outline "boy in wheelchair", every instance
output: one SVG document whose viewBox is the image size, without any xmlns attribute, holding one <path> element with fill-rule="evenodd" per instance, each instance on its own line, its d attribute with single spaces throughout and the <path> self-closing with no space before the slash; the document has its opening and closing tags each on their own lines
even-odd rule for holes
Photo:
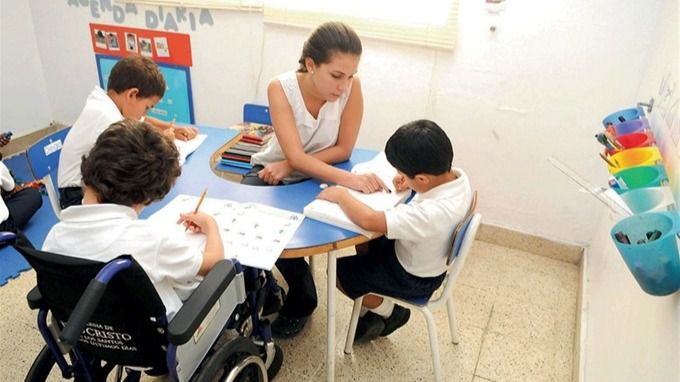
<svg viewBox="0 0 680 382">
<path fill-rule="evenodd" d="M 122 378 L 123 365 L 127 371 L 126 381 L 140 380 L 141 369 L 152 375 L 169 374 L 171 379 L 180 381 L 225 380 L 267 380 L 275 375 L 282 363 L 282 351 L 272 343 L 268 321 L 259 319 L 266 288 L 278 288 L 261 272 L 224 259 L 224 250 L 217 225 L 212 217 L 200 212 L 182 214 L 178 221 L 196 234 L 206 234 L 206 245 L 202 252 L 158 230 L 148 221 L 136 218 L 145 206 L 164 197 L 170 190 L 181 171 L 178 161 L 178 152 L 172 141 L 144 122 L 125 120 L 113 124 L 101 134 L 87 156 L 83 156 L 81 167 L 84 196 L 82 205 L 69 207 L 62 212 L 61 219 L 49 232 L 41 252 L 16 241 L 15 246 L 36 270 L 38 285 L 28 296 L 30 308 L 39 309 L 39 326 L 47 345 L 33 363 L 26 380 L 44 380 L 56 362 L 64 377 L 85 381 L 105 380 L 114 367 L 119 365 L 117 379 Z M 51 314 L 51 323 L 46 323 L 48 309 Z M 66 363 L 66 352 L 72 363 Z"/>
</svg>

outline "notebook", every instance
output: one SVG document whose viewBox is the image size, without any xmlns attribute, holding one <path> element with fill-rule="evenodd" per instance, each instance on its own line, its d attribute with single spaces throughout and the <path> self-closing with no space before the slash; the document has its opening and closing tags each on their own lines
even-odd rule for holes
<svg viewBox="0 0 680 382">
<path fill-rule="evenodd" d="M 353 190 L 349 190 L 350 194 L 377 211 L 383 211 L 405 201 L 410 194 L 409 190 L 403 191 L 399 193 L 396 192 L 393 184 L 393 179 L 397 172 L 389 163 L 386 158 L 384 152 L 382 152 L 370 161 L 358 164 L 353 167 L 352 172 L 357 174 L 374 173 L 379 176 L 383 183 L 389 187 L 392 193 L 380 192 L 366 194 Z M 363 229 L 351 221 L 337 204 L 324 200 L 316 199 L 303 208 L 303 212 L 306 217 L 339 227 L 372 238 L 376 234 Z"/>
<path fill-rule="evenodd" d="M 190 140 L 186 141 L 175 139 L 174 142 L 179 152 L 179 163 L 181 167 L 186 161 L 187 157 L 197 149 L 203 142 L 206 139 L 207 135 L 203 134 L 198 134 L 196 137 Z"/>
</svg>

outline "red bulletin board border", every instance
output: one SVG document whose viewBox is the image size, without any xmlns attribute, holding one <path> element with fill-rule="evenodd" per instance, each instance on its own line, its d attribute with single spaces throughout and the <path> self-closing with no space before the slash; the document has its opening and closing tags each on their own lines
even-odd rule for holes
<svg viewBox="0 0 680 382">
<path fill-rule="evenodd" d="M 151 49 L 147 56 L 156 62 L 161 63 L 191 67 L 192 61 L 190 38 L 189 34 L 184 34 L 144 29 L 132 28 L 101 24 L 96 24 L 90 23 L 90 28 L 92 44 L 95 53 L 113 56 L 123 57 L 133 54 L 142 54 L 140 50 L 142 45 L 140 39 L 148 39 L 151 43 Z M 135 41 L 134 50 L 129 50 L 126 38 L 126 34 L 130 34 L 135 35 Z M 157 41 L 164 38 L 167 43 L 166 51 L 158 50 Z M 105 41 L 97 40 L 96 31 L 102 31 L 105 35 Z M 115 34 L 117 42 L 117 47 L 115 42 L 111 43 L 110 34 Z"/>
</svg>

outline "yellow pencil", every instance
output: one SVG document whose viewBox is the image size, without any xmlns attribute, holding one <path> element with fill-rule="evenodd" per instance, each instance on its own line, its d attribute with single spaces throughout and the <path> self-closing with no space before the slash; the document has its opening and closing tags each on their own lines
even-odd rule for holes
<svg viewBox="0 0 680 382">
<path fill-rule="evenodd" d="M 195 208 L 194 213 L 195 214 L 198 212 L 201 205 L 204 200 L 205 197 L 207 192 L 207 188 L 205 188 L 201 195 L 197 204 Z M 185 233 L 188 229 L 188 225 L 185 229 Z"/>
</svg>

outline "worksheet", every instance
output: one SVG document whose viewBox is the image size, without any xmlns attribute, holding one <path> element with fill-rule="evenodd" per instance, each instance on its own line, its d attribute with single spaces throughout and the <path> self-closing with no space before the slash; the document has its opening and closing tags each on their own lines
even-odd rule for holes
<svg viewBox="0 0 680 382">
<path fill-rule="evenodd" d="M 225 251 L 225 257 L 237 259 L 241 264 L 261 269 L 270 270 L 304 219 L 304 215 L 256 203 L 241 203 L 223 199 L 205 198 L 200 206 L 200 211 L 211 214 L 215 219 L 219 227 Z M 175 199 L 148 218 L 156 224 L 169 232 L 173 235 L 201 248 L 205 247 L 205 235 L 185 231 L 185 227 L 176 223 L 180 213 L 194 211 L 199 200 L 199 196 L 178 195 Z"/>
</svg>

